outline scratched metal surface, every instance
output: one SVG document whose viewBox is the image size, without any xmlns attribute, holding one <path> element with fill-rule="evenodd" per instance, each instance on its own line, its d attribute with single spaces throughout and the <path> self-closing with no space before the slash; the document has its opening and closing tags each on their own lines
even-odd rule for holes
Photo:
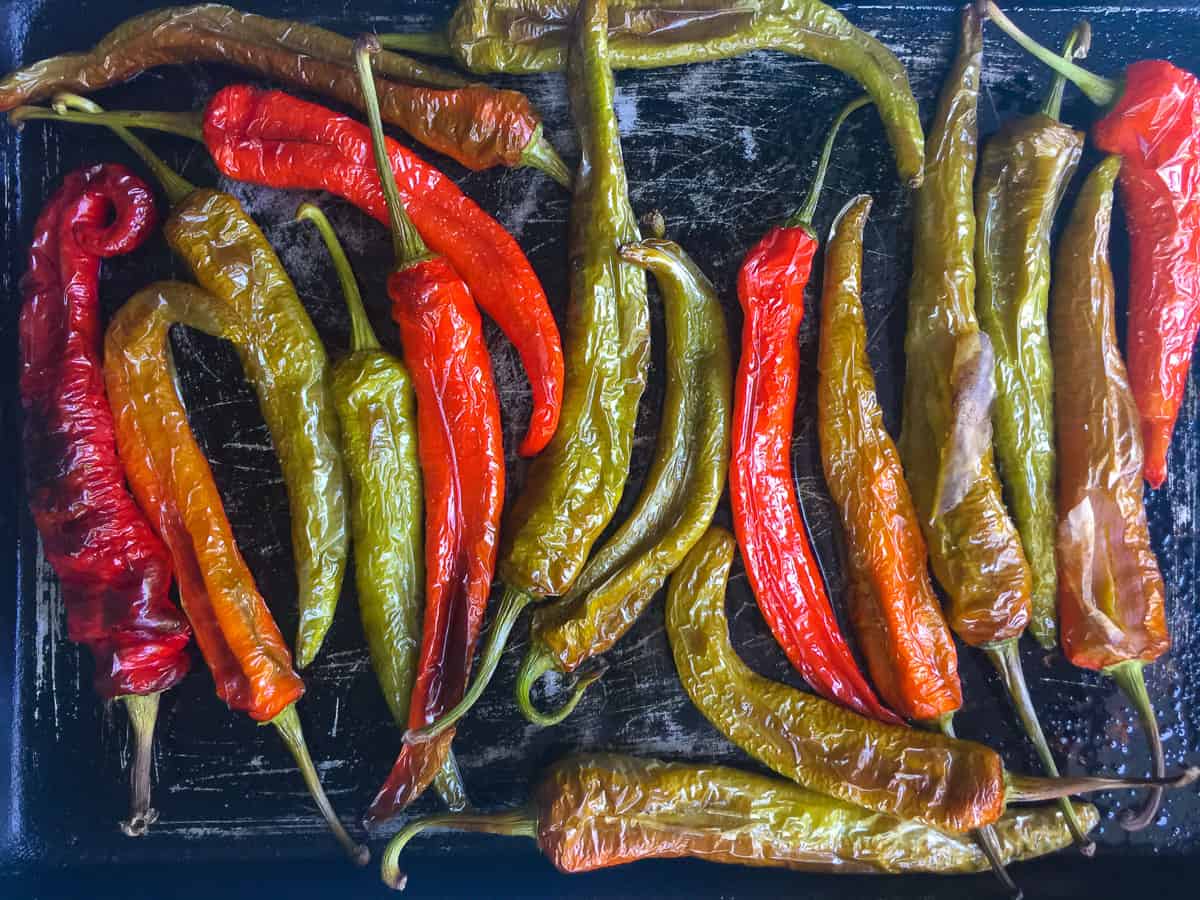
<svg viewBox="0 0 1200 900">
<path fill-rule="evenodd" d="M 4 339 L 5 353 L 3 521 L 7 547 L 0 678 L 13 698 L 0 712 L 11 763 L 0 774 L 5 811 L 1 866 L 54 866 L 159 860 L 334 859 L 336 855 L 277 736 L 224 709 L 202 664 L 164 701 L 156 753 L 156 802 L 163 818 L 145 841 L 121 839 L 113 823 L 125 804 L 123 769 L 128 751 L 124 718 L 102 708 L 90 691 L 90 662 L 67 642 L 57 583 L 40 555 L 16 477 L 15 338 L 17 284 L 36 211 L 65 172 L 84 162 L 133 159 L 119 143 L 95 129 L 32 125 L 20 136 L 4 126 Z M 619 113 L 634 208 L 664 210 L 670 234 L 689 250 L 720 289 L 735 335 L 740 323 L 732 288 L 739 258 L 763 230 L 799 203 L 831 112 L 855 93 L 848 79 L 812 63 L 760 52 L 742 59 L 695 67 L 618 75 Z M 489 692 L 460 729 L 456 746 L 474 802 L 485 808 L 517 802 L 541 766 L 572 748 L 592 748 L 750 764 L 691 708 L 674 675 L 657 602 L 608 656 L 609 672 L 564 725 L 546 732 L 525 724 L 513 707 L 510 688 L 525 638 L 517 639 Z M 174 342 L 190 416 L 211 461 L 243 550 L 285 634 L 295 633 L 286 499 L 266 431 L 232 351 L 212 339 L 181 331 Z M 1193 380 L 1172 454 L 1170 482 L 1149 501 L 1155 544 L 1169 587 L 1173 652 L 1146 672 L 1172 766 L 1200 763 L 1200 640 L 1195 612 L 1200 414 Z M 355 821 L 389 767 L 399 742 L 368 665 L 350 585 L 324 651 L 306 676 L 309 691 L 298 709 L 333 804 Z M 346 348 L 347 324 L 339 291 L 314 230 L 291 223 L 301 199 L 326 208 L 345 239 L 381 337 L 397 347 L 382 297 L 390 247 L 382 228 L 336 198 L 264 190 L 219 179 L 202 151 L 178 139 L 155 137 L 150 141 L 199 184 L 217 184 L 237 195 L 273 239 L 333 357 Z M 889 427 L 897 430 L 910 212 L 874 114 L 859 114 L 843 135 L 817 219 L 822 234 L 847 197 L 864 190 L 876 197 L 867 237 L 866 303 L 872 354 Z M 1110 682 L 1027 645 L 1024 661 L 1047 732 L 1066 770 L 1143 773 L 1149 763 L 1140 731 Z M 1200 14 L 1181 5 L 1012 8 L 1039 37 L 1056 41 L 1082 13 L 1096 28 L 1091 66 L 1108 75 L 1142 55 L 1164 55 L 1189 69 L 1200 69 Z M 559 316 L 564 307 L 566 193 L 530 170 L 470 173 L 440 157 L 437 162 L 514 233 L 534 263 Z M 7 23 L 0 68 L 88 45 L 140 5 L 86 0 L 18 0 L 0 5 Z M 950 56 L 955 15 L 950 5 L 848 5 L 847 15 L 888 44 L 904 60 L 926 117 Z M 835 598 L 843 583 L 833 512 L 820 476 L 814 424 L 815 316 L 809 315 L 802 333 L 804 364 L 794 454 L 801 492 Z M 1014 769 L 1037 771 L 1033 754 L 1017 732 L 996 680 L 976 653 L 963 649 L 960 662 L 967 703 L 957 722 L 961 734 L 992 743 Z M 285 0 L 245 5 L 257 11 L 309 19 L 345 30 L 428 28 L 445 18 L 445 1 L 336 3 Z M 1120 796 L 1102 795 L 1101 853 L 1143 857 L 1200 853 L 1200 801 L 1192 792 L 1169 797 L 1159 827 L 1131 837 L 1112 821 Z M 1003 117 L 1032 109 L 1048 80 L 993 29 L 988 29 L 982 113 L 985 133 Z M 195 108 L 235 72 L 199 66 L 150 73 L 101 97 L 108 106 Z M 739 565 L 728 595 L 736 645 L 759 672 L 799 684 L 759 616 Z M 504 409 L 511 492 L 518 490 L 523 470 L 512 452 L 529 408 L 528 391 L 512 349 L 489 322 L 487 332 Z M 150 279 L 185 275 L 159 239 L 131 257 L 105 263 L 102 290 L 108 312 Z M 544 116 L 549 138 L 572 159 L 576 152 L 561 76 L 519 81 Z M 653 448 L 661 384 L 661 313 L 654 301 L 656 366 L 641 412 L 634 468 L 622 510 L 628 510 Z M 451 848 L 483 860 L 523 858 L 532 851 L 493 839 L 439 835 L 413 846 L 413 858 L 439 860 Z M 709 872 L 712 886 L 783 884 L 762 873 Z M 1065 120 L 1086 124 L 1094 112 L 1069 88 Z M 1118 282 L 1124 283 L 1124 247 L 1117 241 Z M 567 890 L 566 882 L 546 880 L 545 890 Z M 428 797 L 415 812 L 435 809 Z"/>
</svg>

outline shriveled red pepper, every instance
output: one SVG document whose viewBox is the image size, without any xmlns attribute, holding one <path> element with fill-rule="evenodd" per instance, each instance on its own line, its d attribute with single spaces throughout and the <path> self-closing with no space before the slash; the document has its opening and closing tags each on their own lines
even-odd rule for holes
<svg viewBox="0 0 1200 900">
<path fill-rule="evenodd" d="M 418 452 L 425 494 L 426 602 L 421 649 L 409 712 L 409 728 L 418 729 L 430 724 L 463 698 L 495 568 L 505 473 L 499 407 L 481 321 L 466 284 L 445 257 L 430 252 L 407 214 L 391 170 L 392 156 L 384 135 L 371 73 L 371 56 L 379 50 L 378 42 L 369 34 L 356 41 L 355 56 L 370 122 L 371 144 L 391 225 L 396 265 L 387 282 L 394 320 L 399 327 L 405 363 L 412 375 L 417 402 Z M 369 821 L 385 820 L 417 798 L 434 778 L 448 755 L 455 730 L 450 728 L 428 743 L 405 744 L 368 814 Z"/>
<path fill-rule="evenodd" d="M 1122 155 L 1119 183 L 1130 240 L 1130 288 L 1127 351 L 1131 389 L 1140 415 L 1146 480 L 1155 489 L 1165 482 L 1171 436 L 1185 392 L 1194 343 L 1200 328 L 1200 79 L 1164 60 L 1143 60 L 1128 66 L 1120 83 L 1101 78 L 1043 48 L 1018 29 L 993 2 L 986 3 L 989 17 L 1028 51 L 1075 83 L 1094 102 L 1109 109 L 1092 128 L 1092 139 L 1103 152 Z"/>
<path fill-rule="evenodd" d="M 901 720 L 879 700 L 859 668 L 841 632 L 829 600 L 817 560 L 810 545 L 794 485 L 790 453 L 799 368 L 798 330 L 804 311 L 804 294 L 818 242 L 810 226 L 838 128 L 848 114 L 870 101 L 862 97 L 844 108 L 831 128 L 807 201 L 784 224 L 769 231 L 745 257 L 738 278 L 738 297 L 744 313 L 741 357 L 736 378 L 730 489 L 734 523 L 746 570 L 761 612 L 790 661 L 814 689 L 864 715 L 894 723 Z"/>
<path fill-rule="evenodd" d="M 69 174 L 39 215 L 22 288 L 24 302 L 19 321 L 20 389 L 24 417 L 23 438 L 26 492 L 46 557 L 60 579 L 70 640 L 88 646 L 95 662 L 93 685 L 100 697 L 124 700 L 135 734 L 130 817 L 121 827 L 129 836 L 142 835 L 158 816 L 150 806 L 150 770 L 153 735 L 160 693 L 176 685 L 189 670 L 189 626 L 169 597 L 173 570 L 168 553 L 128 491 L 118 456 L 113 421 L 103 383 L 98 277 L 101 259 L 134 251 L 154 230 L 158 221 L 152 193 L 144 182 L 122 166 L 108 164 L 79 169 Z"/>
</svg>

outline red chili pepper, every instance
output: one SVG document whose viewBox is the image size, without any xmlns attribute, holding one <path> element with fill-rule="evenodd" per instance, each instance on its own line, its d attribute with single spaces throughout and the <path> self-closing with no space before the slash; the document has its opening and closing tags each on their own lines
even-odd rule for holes
<svg viewBox="0 0 1200 900">
<path fill-rule="evenodd" d="M 417 400 L 418 448 L 425 494 L 426 524 L 426 601 L 421 650 L 410 706 L 409 727 L 415 730 L 430 724 L 463 698 L 495 568 L 505 474 L 499 406 L 480 318 L 466 284 L 447 259 L 430 252 L 407 215 L 391 169 L 397 149 L 384 138 L 369 60 L 379 44 L 369 35 L 357 41 L 355 55 L 367 109 L 377 172 L 374 191 L 384 198 L 396 253 L 396 267 L 387 281 L 393 317 L 399 328 L 405 361 L 411 373 Z M 442 767 L 455 732 L 449 728 L 431 743 L 405 744 L 368 814 L 370 822 L 386 819 L 418 797 Z"/>
<path fill-rule="evenodd" d="M 793 479 L 790 454 L 799 367 L 798 329 L 804 312 L 804 291 L 818 244 L 810 226 L 836 132 L 846 114 L 862 104 L 848 106 L 830 131 L 808 200 L 782 227 L 772 228 L 746 256 L 738 276 L 738 297 L 744 313 L 741 359 L 736 379 L 730 490 L 735 528 L 748 575 L 761 612 L 790 661 L 816 691 L 862 714 L 895 724 L 902 721 L 881 703 L 860 670 L 840 631 L 808 538 Z"/>
<path fill-rule="evenodd" d="M 21 360 L 20 389 L 25 418 L 23 432 L 27 495 L 46 555 L 61 581 L 70 640 L 87 645 L 95 661 L 94 688 L 103 697 L 145 698 L 150 705 L 147 735 L 138 734 L 134 811 L 128 827 L 136 833 L 149 823 L 149 749 L 157 700 L 148 698 L 177 684 L 190 668 L 188 624 L 168 596 L 172 574 L 169 554 L 128 492 L 116 447 L 113 418 L 105 393 L 100 347 L 101 331 L 98 283 L 100 259 L 133 251 L 155 230 L 158 219 L 150 189 L 126 168 L 115 165 L 100 165 L 71 172 L 40 213 L 22 287 L 25 300 L 18 325 Z M 132 702 L 129 709 L 137 731 L 141 726 Z M 140 812 L 138 790 L 146 791 Z"/>
</svg>

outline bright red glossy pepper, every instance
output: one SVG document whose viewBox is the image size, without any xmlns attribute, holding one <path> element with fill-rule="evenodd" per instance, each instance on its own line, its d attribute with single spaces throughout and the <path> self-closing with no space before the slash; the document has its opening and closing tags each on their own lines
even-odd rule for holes
<svg viewBox="0 0 1200 900">
<path fill-rule="evenodd" d="M 859 668 L 841 632 L 827 595 L 819 566 L 808 539 L 793 480 L 790 454 L 799 367 L 798 331 L 804 310 L 804 291 L 818 243 L 810 227 L 837 127 L 847 114 L 865 103 L 866 99 L 856 101 L 842 112 L 830 133 L 807 203 L 780 227 L 772 228 L 746 256 L 738 276 L 738 297 L 744 313 L 741 359 L 736 378 L 730 489 L 734 523 L 746 570 L 761 612 L 790 661 L 814 689 L 864 715 L 893 723 L 901 720 L 881 703 Z"/>
<path fill-rule="evenodd" d="M 171 557 L 128 492 L 117 452 L 113 419 L 104 390 L 98 282 L 100 259 L 133 251 L 155 230 L 158 220 L 151 191 L 141 180 L 120 165 L 99 165 L 71 172 L 40 213 L 22 287 L 25 302 L 19 319 L 20 388 L 24 417 L 23 439 L 26 491 L 45 554 L 61 582 L 70 640 L 88 646 L 95 662 L 94 688 L 101 697 L 125 700 L 136 735 L 131 818 L 123 826 L 127 834 L 141 834 L 156 816 L 149 806 L 151 744 L 159 694 L 177 684 L 190 668 L 188 624 L 169 598 L 172 576 Z"/>
<path fill-rule="evenodd" d="M 463 698 L 495 568 L 505 473 L 499 407 L 481 321 L 466 284 L 445 257 L 430 253 L 406 212 L 390 166 L 395 157 L 384 136 L 369 62 L 379 43 L 368 35 L 357 42 L 355 54 L 366 104 L 377 169 L 376 189 L 385 198 L 397 260 L 388 282 L 393 318 L 399 327 L 405 362 L 412 375 L 417 402 L 418 452 L 425 494 L 426 601 L 421 649 L 409 712 L 409 727 L 416 730 L 432 723 Z M 455 732 L 450 728 L 428 743 L 405 744 L 367 816 L 372 822 L 386 819 L 418 797 L 443 765 Z"/>
</svg>

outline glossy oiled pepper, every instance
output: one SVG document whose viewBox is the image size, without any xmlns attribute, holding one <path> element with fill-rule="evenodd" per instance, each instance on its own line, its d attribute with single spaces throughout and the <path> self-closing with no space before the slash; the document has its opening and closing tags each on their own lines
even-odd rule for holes
<svg viewBox="0 0 1200 900">
<path fill-rule="evenodd" d="M 1106 673 L 1117 681 L 1138 711 L 1151 746 L 1156 774 L 1162 774 L 1164 763 L 1160 736 L 1142 675 L 1143 667 L 1170 649 L 1164 610 L 1164 584 L 1150 543 L 1142 491 L 1143 456 L 1137 411 L 1117 342 L 1112 275 L 1108 257 L 1113 185 L 1122 161 L 1109 156 L 1087 178 L 1057 251 L 1052 312 L 1052 344 L 1056 370 L 1055 407 L 1059 448 L 1058 595 L 1064 653 L 1073 664 Z M 1157 791 L 1140 814 L 1121 819 L 1127 828 L 1142 828 L 1155 820 L 1161 795 Z"/>
<path fill-rule="evenodd" d="M 99 285 L 100 259 L 134 251 L 155 229 L 158 219 L 150 189 L 132 173 L 118 165 L 100 165 L 73 171 L 46 203 L 36 222 L 27 271 L 20 285 L 24 299 L 19 322 L 20 390 L 23 413 L 23 456 L 26 492 L 45 556 L 60 579 L 69 639 L 88 646 L 94 660 L 93 687 L 102 698 L 120 698 L 128 711 L 135 738 L 131 783 L 131 815 L 121 828 L 131 836 L 142 835 L 158 816 L 150 806 L 151 753 L 160 693 L 176 685 L 190 668 L 188 623 L 168 597 L 172 575 L 169 554 L 128 492 L 118 456 L 113 421 L 103 387 Z"/>
<path fill-rule="evenodd" d="M 666 626 L 680 680 L 693 703 L 718 730 L 762 764 L 808 788 L 864 808 L 918 822 L 955 834 L 997 822 L 1007 803 L 1040 800 L 1117 787 L 1184 787 L 1200 777 L 1200 769 L 1190 769 L 1175 779 L 1036 778 L 1006 772 L 998 755 L 983 745 L 929 731 L 870 720 L 822 698 L 760 676 L 742 662 L 731 646 L 725 612 L 725 589 L 735 546 L 731 534 L 715 527 L 703 537 L 671 579 L 668 592 Z"/>
<path fill-rule="evenodd" d="M 123 82 L 152 67 L 207 61 L 226 64 L 309 90 L 361 109 L 364 104 L 350 62 L 350 40 L 313 26 L 261 17 L 214 3 L 158 10 L 132 18 L 116 28 L 89 51 L 48 58 L 11 73 L 0 82 L 0 112 L 64 91 L 90 92 Z M 405 130 L 417 140 L 475 170 L 500 165 L 530 165 L 541 168 L 566 185 L 564 164 L 543 136 L 539 118 L 524 94 L 465 82 L 455 76 L 391 53 L 380 73 L 400 81 L 377 79 L 385 120 Z"/>
<path fill-rule="evenodd" d="M 744 314 L 741 355 L 736 379 L 730 490 L 734 524 L 758 607 L 790 662 L 818 692 L 865 714 L 896 723 L 897 717 L 879 701 L 857 664 L 839 629 L 798 501 L 791 464 L 791 445 L 800 366 L 798 333 L 804 310 L 804 292 L 818 244 L 810 225 L 839 126 L 849 114 L 869 101 L 860 97 L 841 111 L 828 135 L 807 202 L 781 226 L 771 229 L 746 255 L 738 275 L 738 298 Z"/>
<path fill-rule="evenodd" d="M 1092 101 L 1109 109 L 1093 128 L 1091 137 L 1101 150 L 1123 156 L 1119 185 L 1130 239 L 1130 293 L 1127 350 L 1131 388 L 1140 414 L 1146 481 L 1155 489 L 1166 479 L 1170 439 L 1186 388 L 1193 349 L 1200 326 L 1200 78 L 1163 60 L 1139 61 L 1129 66 L 1119 84 L 1099 77 L 1055 55 L 1023 34 L 992 2 L 986 2 L 988 16 L 1023 47 L 1077 84 Z"/>
<path fill-rule="evenodd" d="M 1057 644 L 1054 477 L 1053 374 L 1048 334 L 1047 307 L 1050 285 L 1050 234 L 1062 196 L 1077 167 L 1085 135 L 1058 121 L 1064 79 L 1057 77 L 1039 114 L 1007 120 L 983 148 L 975 190 L 976 237 L 975 262 L 977 277 L 975 304 L 980 326 L 989 337 L 995 360 L 996 397 L 991 413 L 997 466 L 1031 572 L 1031 614 L 1028 631 L 1048 650 Z M 1091 35 L 1085 21 L 1068 39 L 1064 55 L 1085 55 Z"/>
<path fill-rule="evenodd" d="M 423 728 L 459 702 L 464 694 L 494 572 L 505 474 L 499 407 L 481 321 L 467 286 L 444 257 L 431 254 L 406 213 L 392 172 L 375 93 L 370 59 L 379 44 L 368 34 L 355 43 L 355 60 L 366 101 L 373 151 L 390 218 L 396 264 L 388 280 L 388 293 L 416 396 L 419 456 L 425 492 L 425 609 L 421 648 L 408 716 L 409 728 Z M 416 799 L 446 765 L 454 730 L 444 731 L 435 741 L 404 745 L 386 781 L 371 804 L 368 821 L 385 820 Z"/>
<path fill-rule="evenodd" d="M 874 813 L 781 780 L 723 766 L 674 763 L 614 754 L 592 754 L 569 757 L 546 770 L 526 807 L 489 814 L 440 815 L 416 820 L 389 843 L 380 869 L 384 883 L 402 889 L 407 878 L 399 870 L 399 855 L 412 838 L 427 828 L 445 828 L 531 838 L 561 873 L 585 872 L 644 859 L 690 857 L 712 862 L 850 874 L 979 872 L 988 862 L 970 840 L 911 821 Z M 996 824 L 1005 860 L 1023 860 L 1054 852 L 1071 842 L 1060 813 L 1049 806 L 1005 813 Z M 1091 828 L 1099 821 L 1098 812 L 1089 804 L 1076 804 L 1077 814 Z"/>
<path fill-rule="evenodd" d="M 621 258 L 647 268 L 658 280 L 666 317 L 666 386 L 655 453 L 633 512 L 603 547 L 595 553 L 563 598 L 536 608 L 532 618 L 530 647 L 517 678 L 517 705 L 531 722 L 552 726 L 567 716 L 599 673 L 581 679 L 568 703 L 553 714 L 540 713 L 529 698 L 533 683 L 547 671 L 573 672 L 585 661 L 609 650 L 628 630 L 710 524 L 724 488 L 729 459 L 733 367 L 724 315 L 713 285 L 677 243 L 653 238 L 621 248 Z"/>
<path fill-rule="evenodd" d="M 613 68 L 653 68 L 728 58 L 763 49 L 778 50 L 834 67 L 858 81 L 877 104 L 895 153 L 900 176 L 914 185 L 920 183 L 924 158 L 922 130 L 904 66 L 885 46 L 847 21 L 841 13 L 818 0 L 756 0 L 752 3 L 730 3 L 726 0 L 613 0 L 609 9 L 610 60 Z M 453 55 L 465 67 L 476 72 L 531 73 L 566 69 L 569 25 L 578 2 L 548 2 L 544 0 L 461 0 L 449 24 L 449 40 L 440 35 L 383 35 L 384 46 Z"/>
<path fill-rule="evenodd" d="M 629 200 L 614 102 L 615 84 L 607 59 L 606 0 L 588 0 L 580 7 L 568 80 L 573 113 L 580 133 L 581 159 L 570 215 L 568 246 L 571 294 L 566 334 L 566 375 L 561 422 L 546 451 L 530 465 L 523 490 L 506 517 L 499 573 L 506 589 L 490 630 L 477 675 L 463 702 L 433 726 L 407 736 L 406 740 L 429 740 L 459 719 L 482 694 L 495 671 L 516 618 L 530 602 L 567 593 L 578 576 L 593 545 L 614 515 L 628 474 L 638 404 L 646 383 L 650 338 L 645 273 L 620 257 L 619 248 L 641 237 Z"/>
<path fill-rule="evenodd" d="M 249 338 L 229 306 L 199 289 L 177 282 L 153 284 L 130 299 L 114 317 L 105 335 L 104 376 L 115 421 L 118 450 L 134 495 L 172 554 L 181 601 L 194 630 L 198 644 L 214 678 L 218 695 L 233 709 L 245 711 L 256 721 L 275 725 L 291 751 L 313 797 L 334 834 L 350 857 L 364 865 L 370 854 L 350 838 L 332 811 L 305 745 L 295 705 L 305 688 L 291 664 L 291 655 L 239 551 L 208 463 L 194 438 L 179 393 L 168 335 L 171 325 L 182 324 L 244 345 Z"/>
</svg>

